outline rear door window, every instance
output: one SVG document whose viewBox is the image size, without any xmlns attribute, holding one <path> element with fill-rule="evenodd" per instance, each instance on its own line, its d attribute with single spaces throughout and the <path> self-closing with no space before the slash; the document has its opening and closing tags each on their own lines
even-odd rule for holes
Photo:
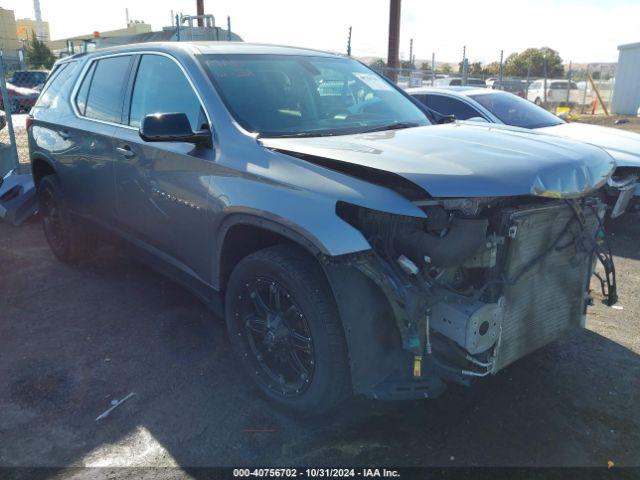
<svg viewBox="0 0 640 480">
<path fill-rule="evenodd" d="M 101 59 L 96 61 L 92 77 L 88 86 L 88 92 L 86 98 L 86 106 L 82 105 L 83 98 L 76 97 L 77 107 L 84 106 L 84 115 L 89 118 L 114 123 L 122 123 L 122 110 L 125 85 L 130 70 L 131 56 L 127 55 Z M 79 92 L 83 94 L 84 83 Z M 86 80 L 89 75 L 84 75 Z M 92 73 L 90 68 L 88 74 Z"/>
<path fill-rule="evenodd" d="M 550 88 L 553 90 L 566 90 L 568 86 L 568 82 L 552 82 Z"/>
<path fill-rule="evenodd" d="M 88 71 L 84 77 L 75 99 L 76 106 L 81 115 L 85 115 L 86 109 L 86 104 L 89 90 L 95 69 L 97 63 L 95 62 L 91 64 L 91 65 Z"/>
<path fill-rule="evenodd" d="M 450 97 L 439 95 L 427 95 L 426 105 L 442 115 L 454 115 L 459 120 L 467 120 L 474 117 L 483 117 L 480 113 L 462 101 Z"/>
</svg>

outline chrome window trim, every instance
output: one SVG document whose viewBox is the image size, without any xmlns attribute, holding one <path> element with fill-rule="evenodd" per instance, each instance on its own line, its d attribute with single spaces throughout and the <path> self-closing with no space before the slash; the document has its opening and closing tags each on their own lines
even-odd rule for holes
<svg viewBox="0 0 640 480">
<path fill-rule="evenodd" d="M 206 108 L 201 96 L 189 74 L 180 62 L 173 56 L 164 52 L 141 50 L 142 51 L 122 52 L 92 57 L 86 63 L 83 67 L 73 88 L 70 97 L 70 102 L 72 110 L 76 118 L 117 127 L 138 131 L 140 129 L 125 124 L 101 120 L 81 115 L 76 106 L 76 98 L 81 85 L 93 63 L 103 59 L 122 56 L 149 55 L 154 55 L 163 56 L 172 60 L 179 68 L 187 80 L 199 103 L 204 112 L 213 134 L 213 126 L 209 112 Z"/>
</svg>

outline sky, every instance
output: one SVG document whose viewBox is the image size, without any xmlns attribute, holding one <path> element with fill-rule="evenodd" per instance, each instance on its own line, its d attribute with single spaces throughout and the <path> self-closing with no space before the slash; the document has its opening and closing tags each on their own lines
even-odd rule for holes
<svg viewBox="0 0 640 480">
<path fill-rule="evenodd" d="M 402 0 L 401 58 L 408 59 L 410 38 L 414 38 L 414 52 L 417 59 L 430 59 L 433 51 L 437 61 L 458 62 L 462 57 L 462 49 L 466 44 L 468 60 L 486 62 L 498 60 L 502 49 L 505 56 L 532 47 L 548 46 L 559 51 L 563 60 L 577 63 L 617 61 L 617 45 L 640 41 L 640 0 Z M 225 26 L 227 14 L 232 18 L 232 30 L 240 35 L 245 41 L 291 45 L 345 52 L 348 26 L 353 26 L 352 51 L 353 56 L 386 57 L 389 4 L 388 0 L 322 0 L 318 2 L 307 0 L 205 0 L 205 12 L 214 14 L 218 25 Z M 171 9 L 176 13 L 195 14 L 196 0 L 40 0 L 43 20 L 49 21 L 52 39 L 56 39 L 126 27 L 125 8 L 129 8 L 130 19 L 147 21 L 156 31 L 170 23 Z M 32 0 L 0 0 L 0 7 L 14 10 L 17 18 L 34 17 Z"/>
</svg>

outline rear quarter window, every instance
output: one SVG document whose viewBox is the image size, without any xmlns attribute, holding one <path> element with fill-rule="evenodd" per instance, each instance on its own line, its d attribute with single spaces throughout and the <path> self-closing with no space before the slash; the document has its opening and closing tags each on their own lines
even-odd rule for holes
<svg viewBox="0 0 640 480">
<path fill-rule="evenodd" d="M 70 62 L 57 66 L 51 74 L 34 108 L 56 108 L 61 100 L 67 97 L 72 87 L 77 72 L 78 62 Z"/>
</svg>

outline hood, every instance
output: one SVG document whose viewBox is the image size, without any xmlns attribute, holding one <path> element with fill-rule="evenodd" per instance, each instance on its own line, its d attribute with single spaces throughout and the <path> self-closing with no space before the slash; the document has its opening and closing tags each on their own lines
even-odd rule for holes
<svg viewBox="0 0 640 480">
<path fill-rule="evenodd" d="M 588 124 L 574 122 L 542 128 L 535 130 L 543 133 L 560 136 L 577 140 L 601 147 L 607 151 L 614 159 L 618 166 L 631 167 L 640 167 L 640 134 L 619 129 Z"/>
<path fill-rule="evenodd" d="M 602 149 L 579 142 L 540 134 L 534 134 L 522 129 L 499 129 L 485 124 L 453 123 L 444 125 L 429 126 L 362 134 L 327 137 L 297 138 L 261 138 L 260 142 L 266 147 L 286 153 L 302 155 L 341 162 L 342 166 L 355 165 L 398 175 L 418 186 L 434 197 L 467 197 L 531 195 L 561 198 L 579 197 L 602 186 L 611 174 L 615 166 L 613 159 Z"/>
</svg>

